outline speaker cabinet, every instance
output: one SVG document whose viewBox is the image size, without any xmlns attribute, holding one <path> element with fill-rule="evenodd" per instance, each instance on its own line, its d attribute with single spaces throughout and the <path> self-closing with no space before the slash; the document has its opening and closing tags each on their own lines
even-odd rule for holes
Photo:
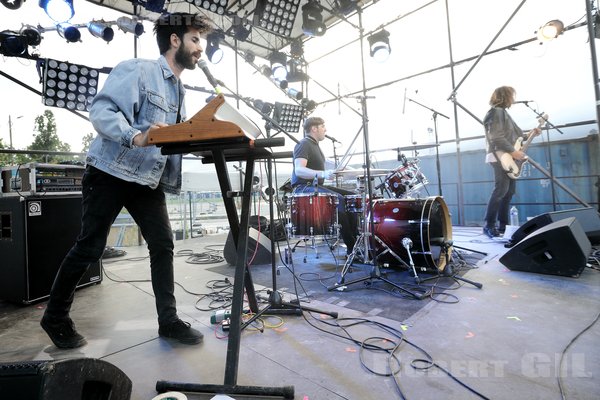
<svg viewBox="0 0 600 400">
<path fill-rule="evenodd" d="M 537 230 L 518 243 L 500 258 L 500 262 L 511 270 L 566 276 L 578 277 L 585 267 L 588 257 L 591 252 L 591 244 L 579 222 L 573 216 L 549 224 Z"/>
<path fill-rule="evenodd" d="M 81 194 L 57 195 L 49 194 L 45 196 L 8 196 L 0 197 L 0 252 L 1 256 L 0 281 L 0 299 L 29 304 L 43 299 L 49 296 L 51 287 L 61 262 L 74 243 L 80 231 L 81 219 Z M 102 282 L 101 259 L 90 266 L 78 284 L 80 287 Z"/>
<path fill-rule="evenodd" d="M 528 221 L 515 231 L 510 240 L 510 244 L 514 245 L 536 230 L 553 222 L 572 217 L 576 218 L 580 224 L 591 243 L 600 243 L 600 216 L 597 210 L 590 207 L 582 208 L 558 211 L 541 214 Z"/>
<path fill-rule="evenodd" d="M 0 364 L 0 391 L 3 399 L 36 400 L 64 400 L 68 399 L 87 400 L 130 400 L 132 389 L 132 382 L 120 369 L 105 361 L 85 358 L 54 361 L 31 361 Z"/>
<path fill-rule="evenodd" d="M 253 265 L 267 264 L 271 264 L 271 240 L 266 235 L 264 230 L 260 232 L 256 229 L 250 226 L 248 234 L 248 238 L 247 261 L 250 262 L 251 260 Z M 237 251 L 231 231 L 230 231 L 226 240 L 224 251 L 224 257 L 227 263 L 231 265 L 237 265 Z"/>
</svg>

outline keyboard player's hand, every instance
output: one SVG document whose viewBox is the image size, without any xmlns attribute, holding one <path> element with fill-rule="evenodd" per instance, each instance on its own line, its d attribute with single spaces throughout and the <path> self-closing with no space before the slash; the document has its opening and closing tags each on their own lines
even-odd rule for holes
<svg viewBox="0 0 600 400">
<path fill-rule="evenodd" d="M 132 143 L 135 147 L 143 147 L 148 146 L 148 137 L 150 132 L 154 130 L 159 128 L 168 126 L 168 124 L 167 124 L 159 122 L 150 126 L 148 130 L 145 132 L 140 133 L 135 136 L 134 137 Z"/>
</svg>

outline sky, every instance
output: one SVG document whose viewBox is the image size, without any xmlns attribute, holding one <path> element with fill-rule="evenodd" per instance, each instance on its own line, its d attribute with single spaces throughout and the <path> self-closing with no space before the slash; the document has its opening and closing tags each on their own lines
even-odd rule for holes
<svg viewBox="0 0 600 400">
<path fill-rule="evenodd" d="M 450 45 L 454 61 L 479 56 L 488 45 L 491 50 L 533 38 L 538 27 L 553 19 L 560 19 L 567 26 L 585 21 L 585 2 L 580 0 L 449 0 L 451 44 L 448 39 L 445 1 L 439 0 L 412 15 L 408 12 L 430 2 L 425 0 L 381 0 L 363 15 L 364 32 L 371 32 L 383 26 L 390 32 L 391 56 L 385 63 L 377 63 L 367 55 L 361 54 L 361 44 L 356 40 L 358 19 L 353 17 L 320 37 L 310 39 L 305 45 L 305 58 L 310 62 L 308 72 L 312 79 L 305 91 L 309 97 L 321 104 L 313 114 L 326 118 L 328 133 L 343 143 L 334 148 L 338 155 L 345 153 L 352 141 L 357 142 L 356 151 L 362 151 L 367 143 L 377 158 L 392 157 L 394 153 L 383 150 L 409 145 L 435 142 L 437 133 L 439 142 L 482 135 L 481 125 L 471 114 L 481 119 L 489 107 L 488 100 L 494 88 L 503 85 L 515 86 L 519 100 L 534 100 L 530 105 L 535 111 L 548 113 L 553 124 L 560 125 L 596 119 L 590 49 L 586 27 L 569 30 L 555 40 L 544 44 L 535 42 L 483 57 L 474 65 L 474 61 L 462 63 L 455 68 L 453 77 L 449 68 L 420 75 L 422 71 L 433 70 L 450 62 Z M 67 43 L 54 31 L 46 31 L 38 51 L 41 56 L 94 67 L 112 67 L 120 61 L 133 57 L 134 35 L 118 31 L 115 26 L 115 39 L 108 44 L 82 30 L 82 43 Z M 9 141 L 8 118 L 12 118 L 13 148 L 24 148 L 33 141 L 33 120 L 45 110 L 40 97 L 0 76 L 0 136 L 7 145 Z M 239 64 L 239 81 L 236 81 L 234 55 L 227 50 L 223 62 L 209 66 L 214 75 L 245 97 L 292 103 L 268 79 L 243 62 Z M 18 10 L 4 9 L 0 4 L 0 30 L 18 30 L 25 24 L 50 28 L 52 23 L 35 1 L 29 0 Z M 62 109 L 51 108 L 56 115 L 60 140 L 70 144 L 73 151 L 81 150 L 81 139 L 93 129 L 89 122 Z M 13 57 L 2 57 L 0 61 L 0 70 L 40 90 L 41 86 L 34 62 Z M 71 21 L 77 24 L 96 19 L 113 21 L 123 14 L 80 0 L 75 0 L 75 16 Z M 139 38 L 138 57 L 155 59 L 158 55 L 150 23 L 145 22 L 146 33 Z M 531 108 L 516 104 L 510 112 L 521 127 L 530 128 L 536 124 L 536 116 Z M 190 115 L 205 104 L 207 93 L 188 91 L 186 105 Z M 200 71 L 185 71 L 182 78 L 189 85 L 208 88 L 208 84 Z M 594 126 L 565 130 L 566 136 L 554 132 L 547 140 L 559 140 L 569 136 L 585 136 Z M 242 112 L 260 126 L 264 124 L 260 117 L 245 108 Z M 368 88 L 382 86 L 360 99 L 363 85 Z M 334 151 L 333 143 L 323 143 L 327 156 Z M 451 101 L 453 79 L 459 87 Z M 453 144 L 442 148 L 446 151 L 456 151 Z M 294 142 L 286 139 L 286 148 L 292 149 Z M 302 134 L 296 131 L 293 136 L 299 141 Z M 469 142 L 463 142 L 462 148 L 469 148 Z"/>
</svg>

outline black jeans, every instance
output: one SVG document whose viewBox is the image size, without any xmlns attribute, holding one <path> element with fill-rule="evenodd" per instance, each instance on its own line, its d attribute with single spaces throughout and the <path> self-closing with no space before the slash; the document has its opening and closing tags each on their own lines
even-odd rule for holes
<svg viewBox="0 0 600 400">
<path fill-rule="evenodd" d="M 358 230 L 358 225 L 357 216 L 353 213 L 346 212 L 346 205 L 345 196 L 356 194 L 347 190 L 324 185 L 317 188 L 318 192 L 334 194 L 338 197 L 337 214 L 340 227 L 340 233 L 343 241 L 346 245 L 348 254 L 352 252 L 355 244 Z M 313 193 L 315 190 L 314 186 L 307 184 L 301 184 L 294 187 L 293 193 Z"/>
<path fill-rule="evenodd" d="M 82 227 L 76 242 L 62 262 L 52 287 L 46 313 L 47 317 L 60 319 L 68 316 L 73 300 L 76 286 L 90 264 L 96 261 L 102 256 L 111 226 L 123 207 L 127 209 L 139 227 L 149 249 L 152 286 L 154 291 L 159 324 L 165 324 L 177 319 L 176 302 L 174 294 L 173 249 L 173 236 L 167 210 L 164 192 L 160 189 L 152 189 L 148 187 L 116 178 L 88 165 L 83 177 L 82 188 Z"/>
<path fill-rule="evenodd" d="M 495 185 L 488 202 L 485 218 L 486 227 L 495 227 L 496 221 L 497 220 L 501 228 L 509 224 L 509 210 L 510 202 L 516 190 L 516 180 L 509 178 L 499 162 L 494 162 L 490 163 L 493 168 L 495 180 Z"/>
</svg>

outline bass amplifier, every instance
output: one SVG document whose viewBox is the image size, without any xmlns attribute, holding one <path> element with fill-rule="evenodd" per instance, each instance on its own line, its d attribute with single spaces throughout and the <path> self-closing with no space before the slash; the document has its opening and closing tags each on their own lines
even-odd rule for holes
<svg viewBox="0 0 600 400">
<path fill-rule="evenodd" d="M 14 197 L 0 197 L 0 252 L 1 256 L 0 281 L 0 299 L 27 304 L 47 298 L 59 267 L 63 259 L 75 242 L 80 230 L 81 220 L 81 194 L 70 195 Z M 97 263 L 92 263 L 78 284 L 78 288 L 102 282 L 101 259 Z"/>
</svg>

